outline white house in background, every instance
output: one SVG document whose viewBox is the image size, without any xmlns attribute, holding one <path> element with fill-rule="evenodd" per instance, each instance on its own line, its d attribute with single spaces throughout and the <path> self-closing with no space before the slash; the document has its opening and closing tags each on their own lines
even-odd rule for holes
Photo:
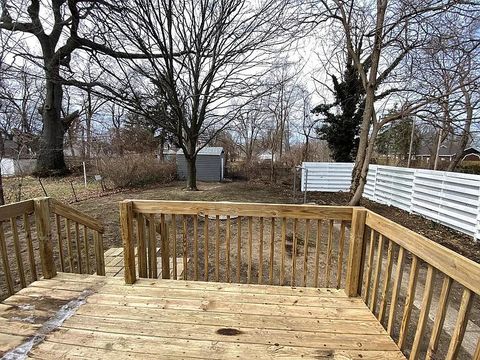
<svg viewBox="0 0 480 360">
<path fill-rule="evenodd" d="M 12 176 L 29 175 L 34 171 L 36 164 L 35 154 L 26 146 L 21 146 L 14 136 L 14 139 L 4 139 L 4 153 L 1 159 L 0 164 L 2 176 Z"/>
<path fill-rule="evenodd" d="M 258 160 L 262 162 L 265 161 L 271 161 L 272 159 L 272 152 L 268 150 L 261 152 L 257 155 Z M 277 156 L 275 153 L 273 156 L 273 161 L 277 161 Z"/>
</svg>

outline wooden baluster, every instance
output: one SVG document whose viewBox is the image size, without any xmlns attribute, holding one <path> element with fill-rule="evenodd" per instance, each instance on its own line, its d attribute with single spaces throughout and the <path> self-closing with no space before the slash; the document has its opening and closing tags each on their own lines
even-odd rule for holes
<svg viewBox="0 0 480 360">
<path fill-rule="evenodd" d="M 81 250 L 80 235 L 79 224 L 78 222 L 74 222 L 76 246 L 77 254 L 78 267 L 78 271 L 81 275 L 83 272 L 83 268 Z"/>
<path fill-rule="evenodd" d="M 410 272 L 407 292 L 404 306 L 404 310 L 401 323 L 398 343 L 398 347 L 403 351 L 405 344 L 407 338 L 408 326 L 410 319 L 415 296 L 415 291 L 418 275 L 418 257 L 412 254 L 412 260 Z"/>
<path fill-rule="evenodd" d="M 187 232 L 187 228 L 186 215 L 182 215 L 183 231 L 183 269 L 184 267 L 183 274 L 183 280 L 187 280 L 188 272 L 188 251 Z"/>
<path fill-rule="evenodd" d="M 321 237 L 322 225 L 322 221 L 318 219 L 317 222 L 316 246 L 315 249 L 315 257 L 314 278 L 314 286 L 318 288 L 319 282 L 319 265 L 321 246 Z"/>
<path fill-rule="evenodd" d="M 17 222 L 16 218 L 10 218 L 10 224 L 12 231 L 12 235 L 13 241 L 16 260 L 18 270 L 20 278 L 20 283 L 22 288 L 26 288 L 26 282 L 23 261 L 21 254 L 20 242 L 18 232 Z"/>
<path fill-rule="evenodd" d="M 226 257 L 227 277 L 227 282 L 230 283 L 231 281 L 231 277 L 230 279 L 231 273 L 231 261 L 230 257 L 231 247 L 231 220 L 230 215 L 227 215 L 226 226 Z"/>
<path fill-rule="evenodd" d="M 472 359 L 475 360 L 480 360 L 480 337 L 477 341 L 477 344 L 476 349 L 474 355 Z"/>
<path fill-rule="evenodd" d="M 252 216 L 248 217 L 248 258 L 247 279 L 247 283 L 251 283 L 252 264 L 253 256 L 253 240 L 252 235 L 253 237 L 253 231 L 252 226 L 253 228 L 253 221 Z"/>
<path fill-rule="evenodd" d="M 259 257 L 258 280 L 258 284 L 262 284 L 263 272 L 263 249 L 264 225 L 264 221 L 263 217 L 259 217 Z"/>
<path fill-rule="evenodd" d="M 433 290 L 434 272 L 434 268 L 430 265 L 428 265 L 427 275 L 426 277 L 424 290 L 422 302 L 420 309 L 420 313 L 416 331 L 409 359 L 416 360 L 418 357 L 427 322 L 431 304 Z"/>
<path fill-rule="evenodd" d="M 298 224 L 298 220 L 296 217 L 293 221 L 293 225 L 292 238 L 293 242 L 292 247 L 292 260 L 291 281 L 291 286 L 295 286 L 296 284 L 296 267 L 297 247 L 298 240 L 297 237 Z"/>
<path fill-rule="evenodd" d="M 333 251 L 333 238 L 334 222 L 333 220 L 329 220 L 328 229 L 328 240 L 327 244 L 326 261 L 326 287 L 328 288 L 330 287 L 331 275 L 332 249 Z"/>
<path fill-rule="evenodd" d="M 387 260 L 386 265 L 386 269 L 384 275 L 383 284 L 383 288 L 381 294 L 381 299 L 378 319 L 382 325 L 386 313 L 387 301 L 387 296 L 390 283 L 391 274 L 393 265 L 393 242 L 389 240 L 388 241 Z"/>
<path fill-rule="evenodd" d="M 377 252 L 377 259 L 375 271 L 373 281 L 371 296 L 370 303 L 370 309 L 375 315 L 375 311 L 377 302 L 377 293 L 380 281 L 382 265 L 383 247 L 384 239 L 382 234 L 379 234 L 379 238 Z"/>
<path fill-rule="evenodd" d="M 71 223 L 70 219 L 66 218 L 65 219 L 66 236 L 67 240 L 67 249 L 68 257 L 69 269 L 70 273 L 74 273 L 73 258 L 73 251 L 71 235 Z"/>
<path fill-rule="evenodd" d="M 274 253 L 275 237 L 275 218 L 271 218 L 270 239 L 270 250 L 269 271 L 269 284 L 273 286 L 274 278 L 274 257 L 275 251 Z"/>
<path fill-rule="evenodd" d="M 0 250 L 2 258 L 2 261 L 4 272 L 6 279 L 8 294 L 13 296 L 14 292 L 14 288 L 13 283 L 10 266 L 8 256 L 8 254 L 5 241 L 5 236 L 3 226 L 3 222 L 0 222 Z"/>
<path fill-rule="evenodd" d="M 148 274 L 147 269 L 147 250 L 145 234 L 145 219 L 143 213 L 137 213 L 137 242 L 138 248 L 137 246 L 138 260 L 138 273 L 140 278 L 147 278 Z"/>
<path fill-rule="evenodd" d="M 28 214 L 23 214 L 23 220 L 27 243 L 29 258 L 30 269 L 32 282 L 37 280 L 37 273 L 35 260 L 35 256 L 33 246 L 31 230 L 29 216 L 28 218 Z M 61 254 L 62 266 L 62 271 L 64 271 L 63 260 L 63 253 Z M 58 222 L 57 225 L 58 227 Z"/>
<path fill-rule="evenodd" d="M 199 277 L 198 275 L 199 271 L 198 256 L 198 216 L 194 214 L 193 219 L 193 227 L 194 235 L 193 233 L 194 239 L 194 255 L 193 253 L 194 259 L 194 281 L 198 281 Z M 174 260 L 176 256 L 174 253 Z M 176 260 L 174 263 L 176 264 Z"/>
<path fill-rule="evenodd" d="M 60 215 L 56 214 L 55 213 L 56 227 L 58 245 L 58 249 L 60 261 L 60 268 L 63 273 L 65 270 L 65 266 L 63 250 L 63 238 L 61 228 L 61 222 Z M 29 227 L 28 220 L 29 219 L 24 216 L 24 221 L 25 227 Z M 31 241 L 31 234 L 30 236 L 30 243 Z"/>
<path fill-rule="evenodd" d="M 286 222 L 286 218 L 282 218 L 281 229 L 281 255 L 280 276 L 280 285 L 284 285 L 285 277 L 285 255 L 286 235 L 286 226 L 287 226 Z"/>
<path fill-rule="evenodd" d="M 344 247 L 345 239 L 345 223 L 343 220 L 341 223 L 340 230 L 340 234 L 338 251 L 337 270 L 337 289 L 340 289 L 341 285 L 342 278 L 343 262 Z"/>
<path fill-rule="evenodd" d="M 391 299 L 388 321 L 387 330 L 391 337 L 393 334 L 393 327 L 395 320 L 395 313 L 399 295 L 401 290 L 401 286 L 403 274 L 404 264 L 404 248 L 400 246 L 399 250 L 396 268 L 395 281 L 393 285 Z"/>
<path fill-rule="evenodd" d="M 435 358 L 440 338 L 441 333 L 443 328 L 445 317 L 448 307 L 448 299 L 451 291 L 452 279 L 448 276 L 444 274 L 444 278 L 438 304 L 430 339 L 427 351 L 426 358 L 429 359 Z"/>
<path fill-rule="evenodd" d="M 459 309 L 455 326 L 451 339 L 445 360 L 452 360 L 457 359 L 458 353 L 460 349 L 468 322 L 468 316 L 473 303 L 473 295 L 472 291 L 465 287 L 462 297 Z"/>
<path fill-rule="evenodd" d="M 155 224 L 155 214 L 148 214 L 149 240 L 149 244 L 148 248 L 149 248 L 148 254 L 149 258 L 149 278 L 158 279 L 157 252 L 157 244 Z"/>
<path fill-rule="evenodd" d="M 169 252 L 170 248 L 169 239 L 169 234 L 168 229 L 165 218 L 165 214 L 160 214 L 160 226 L 161 242 L 160 244 L 161 248 L 162 274 L 162 279 L 170 279 L 170 256 Z"/>
<path fill-rule="evenodd" d="M 310 235 L 310 220 L 306 218 L 305 223 L 305 231 L 304 248 L 303 269 L 303 279 L 302 286 L 306 287 L 307 283 L 308 265 L 308 246 Z"/>
<path fill-rule="evenodd" d="M 216 215 L 216 219 L 215 220 L 216 224 L 215 231 L 215 281 L 219 283 L 220 265 L 220 224 L 219 215 Z"/>
<path fill-rule="evenodd" d="M 136 279 L 135 258 L 135 249 L 133 237 L 133 209 L 131 201 L 124 201 L 120 203 L 120 220 L 122 240 L 124 251 L 125 281 L 126 284 L 131 284 L 135 283 Z M 149 225 L 151 226 L 152 220 L 150 217 L 149 221 L 150 221 Z"/>
<path fill-rule="evenodd" d="M 371 275 L 372 273 L 373 263 L 375 244 L 375 230 L 371 229 L 370 230 L 370 235 L 369 250 L 367 263 L 367 267 L 365 276 L 365 280 L 364 284 L 365 290 L 363 293 L 363 298 L 364 302 L 368 305 L 370 290 Z"/>
<path fill-rule="evenodd" d="M 173 254 L 172 258 L 173 270 L 173 279 L 177 280 L 178 279 L 177 268 L 177 235 L 176 231 L 177 227 L 176 216 L 177 215 L 173 214 L 171 215 L 172 233 L 172 250 Z M 194 223 L 194 232 L 195 230 L 197 235 L 195 238 L 197 242 L 198 234 L 198 220 L 197 216 L 195 216 Z M 196 261 L 197 276 L 196 280 L 198 280 L 198 257 Z M 197 248 L 198 250 L 198 246 L 197 244 Z"/>
<path fill-rule="evenodd" d="M 56 269 L 53 254 L 53 248 L 50 218 L 51 220 L 50 211 L 50 200 L 47 198 L 41 198 L 39 199 L 34 199 L 34 206 L 36 229 L 39 248 L 40 259 L 42 264 L 42 271 L 44 279 L 50 279 L 56 276 Z"/>
<path fill-rule="evenodd" d="M 89 251 L 89 244 L 88 233 L 88 229 L 86 225 L 84 225 L 83 228 L 83 232 L 84 244 L 86 259 L 86 270 L 87 274 L 90 274 L 90 270 Z"/>
<path fill-rule="evenodd" d="M 237 221 L 237 262 L 236 275 L 236 279 L 237 283 L 240 283 L 241 259 L 241 245 L 242 237 L 241 232 L 242 228 L 241 223 L 241 218 L 242 217 L 238 216 Z"/>
<path fill-rule="evenodd" d="M 103 234 L 97 231 L 95 233 L 94 243 L 95 245 L 96 268 L 97 275 L 104 276 L 105 276 L 105 265 L 104 256 L 103 239 Z"/>
<path fill-rule="evenodd" d="M 208 231 L 209 225 L 209 219 L 207 214 L 205 214 L 204 221 L 204 281 L 208 281 L 209 277 L 208 271 L 209 271 L 208 263 L 209 243 L 209 229 Z"/>
</svg>

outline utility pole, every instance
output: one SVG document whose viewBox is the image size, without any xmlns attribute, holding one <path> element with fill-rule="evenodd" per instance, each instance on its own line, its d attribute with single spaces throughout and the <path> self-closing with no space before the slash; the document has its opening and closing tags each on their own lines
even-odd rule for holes
<svg viewBox="0 0 480 360">
<path fill-rule="evenodd" d="M 412 117 L 412 124 L 411 135 L 410 140 L 408 157 L 407 168 L 410 168 L 411 164 L 412 151 L 413 147 L 414 136 L 415 128 L 415 119 L 416 118 Z"/>
</svg>

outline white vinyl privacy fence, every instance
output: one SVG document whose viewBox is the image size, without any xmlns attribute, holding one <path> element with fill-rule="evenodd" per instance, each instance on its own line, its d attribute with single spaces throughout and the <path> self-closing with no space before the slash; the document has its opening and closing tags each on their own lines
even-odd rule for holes
<svg viewBox="0 0 480 360">
<path fill-rule="evenodd" d="M 393 206 L 409 212 L 421 215 L 431 220 L 472 236 L 476 239 L 480 239 L 480 176 L 460 173 L 375 165 L 370 165 L 364 192 L 364 197 L 379 203 Z M 302 190 L 311 191 L 348 191 L 350 184 L 352 164 L 338 163 L 302 163 Z"/>
</svg>

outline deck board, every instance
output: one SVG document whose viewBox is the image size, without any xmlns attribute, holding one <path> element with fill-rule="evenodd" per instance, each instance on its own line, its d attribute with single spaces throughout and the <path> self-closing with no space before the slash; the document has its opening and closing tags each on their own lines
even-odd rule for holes
<svg viewBox="0 0 480 360">
<path fill-rule="evenodd" d="M 299 359 L 311 358 L 366 359 L 405 359 L 396 345 L 360 299 L 347 298 L 342 290 L 279 287 L 166 280 L 139 280 L 135 285 L 126 285 L 118 278 L 59 273 L 54 279 L 37 281 L 5 301 L 0 307 L 0 355 L 24 342 L 28 337 L 41 332 L 46 321 L 57 313 L 60 308 L 83 295 L 87 299 L 57 329 L 48 332 L 44 340 L 29 352 L 29 357 L 39 359 L 67 358 L 71 359 L 90 358 L 114 359 L 139 358 L 170 358 L 228 359 L 239 358 L 268 359 L 272 358 Z"/>
<path fill-rule="evenodd" d="M 111 248 L 104 252 L 105 266 L 105 275 L 108 276 L 123 278 L 124 276 L 124 260 L 123 247 L 118 248 Z M 183 275 L 184 266 L 183 265 L 183 258 L 177 258 L 177 279 L 182 279 Z M 158 278 L 162 278 L 162 260 L 160 256 L 157 257 Z M 173 258 L 170 258 L 170 278 L 173 278 Z M 135 258 L 137 259 L 137 248 L 135 248 Z M 159 252 L 161 248 L 157 248 L 157 255 Z M 138 260 L 134 261 L 138 264 Z M 137 270 L 137 277 L 138 275 L 138 268 Z"/>
</svg>

